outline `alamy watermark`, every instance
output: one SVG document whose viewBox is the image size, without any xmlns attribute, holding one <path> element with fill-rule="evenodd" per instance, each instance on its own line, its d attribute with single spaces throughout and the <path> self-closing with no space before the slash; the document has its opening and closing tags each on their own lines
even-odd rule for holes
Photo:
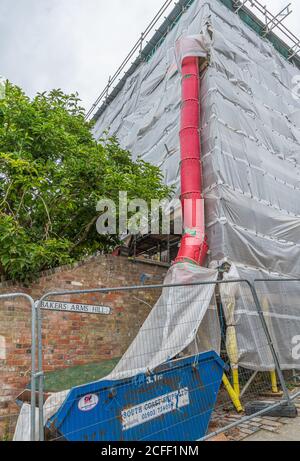
<svg viewBox="0 0 300 461">
<path fill-rule="evenodd" d="M 300 360 L 300 335 L 297 335 L 299 336 L 295 336 L 292 340 L 292 346 L 293 344 L 292 353 L 293 360 L 298 361 Z"/>
<path fill-rule="evenodd" d="M 204 199 L 187 199 L 182 202 L 177 198 L 171 201 L 165 200 L 152 200 L 150 206 L 145 200 L 139 199 L 129 200 L 127 192 L 119 192 L 119 202 L 117 203 L 109 199 L 103 199 L 98 202 L 97 206 L 97 210 L 99 217 L 96 224 L 97 230 L 100 235 L 145 235 L 149 234 L 156 235 L 168 235 L 172 234 L 181 235 L 183 231 L 196 238 L 202 238 L 201 229 L 197 228 L 196 223 L 204 222 Z"/>
<path fill-rule="evenodd" d="M 296 75 L 295 75 L 292 80 L 292 94 L 294 99 L 296 100 L 300 99 L 300 74 Z"/>
</svg>

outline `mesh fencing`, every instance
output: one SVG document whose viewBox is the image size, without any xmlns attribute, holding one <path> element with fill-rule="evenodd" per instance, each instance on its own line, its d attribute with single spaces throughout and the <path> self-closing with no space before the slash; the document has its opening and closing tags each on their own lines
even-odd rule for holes
<svg viewBox="0 0 300 461">
<path fill-rule="evenodd" d="M 239 399 L 242 410 L 235 413 L 224 389 L 220 392 L 214 414 L 210 426 L 208 436 L 224 432 L 230 440 L 241 440 L 261 430 L 268 430 L 275 433 L 283 425 L 287 423 L 286 417 L 291 418 L 297 415 L 293 400 L 299 395 L 300 339 L 299 335 L 300 329 L 300 283 L 296 281 L 288 281 L 281 279 L 275 280 L 259 280 L 254 283 L 252 291 L 249 284 L 234 284 L 226 286 L 220 286 L 220 319 L 222 326 L 222 347 L 221 356 L 228 363 L 230 371 L 227 375 Z"/>
<path fill-rule="evenodd" d="M 255 286 L 258 296 L 271 337 L 278 355 L 281 370 L 283 370 L 285 379 L 290 390 L 292 391 L 299 386 L 300 380 L 300 280 L 294 280 L 276 279 L 274 280 L 256 280 Z"/>
<path fill-rule="evenodd" d="M 212 412 L 213 404 L 207 390 L 210 385 L 205 386 L 200 381 L 192 379 L 196 374 L 201 353 L 212 350 L 219 351 L 221 337 L 218 319 L 217 305 L 214 294 L 215 284 L 208 284 L 205 289 L 199 285 L 158 288 L 142 287 L 126 291 L 127 310 L 135 312 L 135 316 L 141 322 L 134 330 L 132 315 L 130 320 L 125 316 L 123 327 L 119 324 L 119 329 L 123 350 L 116 354 L 123 357 L 114 368 L 104 376 L 95 376 L 95 380 L 105 379 L 80 391 L 78 396 L 69 395 L 67 404 L 73 408 L 72 418 L 51 421 L 46 432 L 47 439 L 87 440 L 142 440 L 152 438 L 156 440 L 164 436 L 166 440 L 172 440 L 172 432 L 175 427 L 176 440 L 182 440 L 191 434 L 194 419 L 203 417 L 203 413 Z M 47 418 L 59 409 L 67 394 L 66 392 L 54 394 L 46 403 L 44 409 Z M 98 302 L 103 304 L 108 297 L 119 295 L 117 290 L 99 294 Z M 212 372 L 206 371 L 211 386 L 222 380 L 222 370 L 216 383 Z M 214 359 L 208 358 L 205 362 L 205 367 L 209 368 Z M 180 383 L 181 374 L 186 379 L 186 383 Z M 85 397 L 88 401 L 86 412 L 84 401 Z M 94 403 L 98 407 L 98 411 L 94 411 Z"/>
<path fill-rule="evenodd" d="M 91 317 L 104 326 L 111 348 L 99 340 L 98 363 L 82 360 L 74 367 L 69 366 L 73 352 L 78 349 L 71 337 L 59 345 L 59 355 L 65 363 L 50 361 L 48 321 L 50 316 L 75 316 L 74 312 L 42 310 L 43 365 L 39 371 L 45 371 L 43 395 L 43 419 L 45 440 L 96 441 L 183 441 L 203 440 L 224 432 L 230 440 L 240 440 L 269 425 L 275 429 L 281 424 L 280 418 L 261 413 L 288 403 L 286 392 L 292 397 L 297 394 L 298 387 L 300 339 L 298 335 L 299 288 L 297 282 L 269 281 L 255 282 L 256 291 L 249 282 L 237 280 L 225 283 L 214 281 L 181 285 L 150 286 L 83 292 L 70 292 L 46 296 L 45 300 L 54 303 L 59 300 L 62 305 L 90 302 L 87 297 L 93 294 L 95 305 L 111 307 L 111 315 Z M 6 337 L 6 357 L 2 359 L 6 372 L 1 381 L 0 418 L 1 436 L 3 440 L 11 440 L 17 423 L 19 432 L 29 437 L 30 419 L 30 392 L 23 394 L 30 381 L 30 359 L 24 368 L 24 379 L 20 381 L 20 362 L 13 368 L 11 360 L 15 360 L 22 341 L 11 324 L 11 339 L 7 334 L 7 329 L 1 321 Z M 20 394 L 23 405 L 20 418 L 16 398 Z M 2 310 L 7 321 L 9 304 L 6 300 Z M 36 439 L 39 425 L 37 407 L 36 412 Z M 257 409 L 249 411 L 254 402 Z M 90 314 L 77 312 L 77 316 Z M 284 375 L 284 383 L 281 378 L 281 370 Z M 24 342 L 23 347 L 31 345 Z"/>
<path fill-rule="evenodd" d="M 172 367 L 166 365 L 145 377 L 137 377 L 133 380 L 125 380 L 112 388 L 111 383 L 105 381 L 93 388 L 89 387 L 83 390 L 83 394 L 69 396 L 67 401 L 69 414 L 64 409 L 54 417 L 52 429 L 51 422 L 46 438 L 53 440 L 87 441 L 177 441 L 196 440 L 199 434 L 205 434 L 211 413 L 222 377 L 222 367 L 217 367 L 214 357 L 208 357 L 198 362 L 193 358 L 176 360 Z M 98 411 L 93 411 L 93 406 L 98 407 Z M 100 409 L 99 402 L 103 402 Z"/>
<path fill-rule="evenodd" d="M 4 441 L 8 441 L 12 440 L 19 415 L 22 399 L 26 394 L 30 399 L 31 389 L 34 388 L 32 377 L 35 372 L 34 356 L 35 343 L 32 339 L 32 333 L 35 328 L 35 317 L 33 299 L 25 293 L 12 293 L 10 294 L 0 295 L 0 440 Z M 29 425 L 27 419 L 23 422 L 26 426 L 30 437 L 32 429 L 30 423 L 30 405 L 29 408 Z M 22 418 L 19 423 L 22 424 Z"/>
<path fill-rule="evenodd" d="M 256 422 L 252 425 L 244 422 L 246 406 L 252 402 L 275 398 L 277 402 L 284 401 L 269 341 L 251 290 L 247 282 L 234 282 L 227 284 L 217 284 L 218 288 L 212 292 L 204 285 L 165 288 L 153 310 L 149 305 L 149 316 L 143 326 L 117 366 L 106 379 L 110 383 L 99 390 L 82 388 L 79 396 L 69 396 L 66 406 L 73 408 L 72 417 L 64 419 L 62 411 L 58 419 L 48 424 L 47 439 L 86 440 L 194 440 L 222 430 L 235 440 L 260 430 L 260 425 Z M 220 355 L 226 366 L 224 374 L 218 375 L 213 357 L 202 363 L 198 370 L 199 375 L 206 374 L 207 381 L 181 383 L 185 376 L 194 376 L 196 365 L 205 351 L 214 351 Z M 129 298 L 143 300 L 150 289 L 146 287 L 141 291 L 132 290 Z M 92 410 L 86 412 L 79 409 L 84 398 L 91 399 Z M 55 397 L 54 410 L 59 409 L 67 394 L 60 394 Z M 172 367 L 174 360 L 181 364 L 174 373 Z M 165 367 L 154 367 L 157 362 L 170 363 Z M 53 413 L 48 406 L 54 403 L 49 400 L 46 414 Z M 227 431 L 227 427 L 236 422 L 237 427 Z M 189 358 L 193 361 L 187 365 L 183 361 Z M 99 405 L 100 414 L 93 409 Z M 118 389 L 114 396 L 111 387 Z M 268 406 L 274 405 L 273 399 Z M 210 284 L 214 289 L 216 284 Z M 213 362 L 212 367 L 207 364 Z"/>
</svg>

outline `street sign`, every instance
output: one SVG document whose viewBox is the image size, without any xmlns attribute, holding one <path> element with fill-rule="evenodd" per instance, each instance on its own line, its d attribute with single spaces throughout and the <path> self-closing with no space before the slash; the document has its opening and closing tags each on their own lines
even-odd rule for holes
<svg viewBox="0 0 300 461">
<path fill-rule="evenodd" d="M 92 305 L 72 303 L 66 303 L 59 301 L 42 301 L 41 309 L 50 311 L 63 312 L 68 312 L 86 314 L 105 315 L 109 315 L 112 313 L 112 309 L 109 307 L 101 305 Z M 39 303 L 36 301 L 36 305 Z"/>
</svg>

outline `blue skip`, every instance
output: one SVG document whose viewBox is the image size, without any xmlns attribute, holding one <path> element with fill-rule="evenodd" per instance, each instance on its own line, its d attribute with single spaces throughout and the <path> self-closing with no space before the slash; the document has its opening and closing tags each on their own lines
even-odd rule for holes
<svg viewBox="0 0 300 461">
<path fill-rule="evenodd" d="M 171 361 L 158 368 L 153 374 L 139 375 L 134 378 L 116 381 L 100 381 L 72 389 L 61 408 L 49 421 L 47 427 L 59 440 L 74 441 L 191 441 L 198 440 L 206 435 L 211 417 L 215 406 L 223 375 L 225 364 L 215 352 L 209 352 L 195 356 Z"/>
</svg>

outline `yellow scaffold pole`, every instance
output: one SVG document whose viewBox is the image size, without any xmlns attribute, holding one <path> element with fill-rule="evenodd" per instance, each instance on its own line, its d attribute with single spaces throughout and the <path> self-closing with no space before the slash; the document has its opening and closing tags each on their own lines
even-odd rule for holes
<svg viewBox="0 0 300 461">
<path fill-rule="evenodd" d="M 239 360 L 238 345 L 237 340 L 236 329 L 234 325 L 232 325 L 227 328 L 227 334 L 226 343 L 228 356 L 230 360 L 232 372 L 232 376 L 233 388 L 237 396 L 240 397 L 240 391 L 239 368 Z"/>
<path fill-rule="evenodd" d="M 232 386 L 230 382 L 225 373 L 224 372 L 223 379 L 223 383 L 238 413 L 243 412 L 243 408 L 241 404 L 240 400 Z"/>
<path fill-rule="evenodd" d="M 240 389 L 239 372 L 239 367 L 237 366 L 232 368 L 233 386 L 235 392 L 238 397 L 240 397 Z"/>
<path fill-rule="evenodd" d="M 271 377 L 272 389 L 272 393 L 277 394 L 279 393 L 279 391 L 278 387 L 276 371 L 274 370 L 270 372 Z"/>
</svg>

